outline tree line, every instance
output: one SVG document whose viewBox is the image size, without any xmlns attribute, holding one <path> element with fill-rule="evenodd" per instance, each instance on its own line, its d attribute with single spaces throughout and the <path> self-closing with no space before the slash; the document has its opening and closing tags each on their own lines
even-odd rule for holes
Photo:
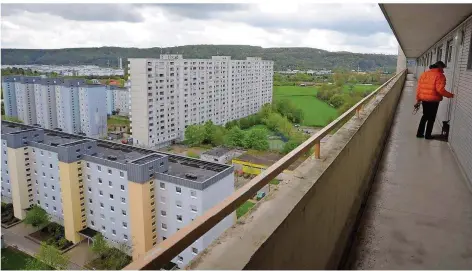
<svg viewBox="0 0 472 271">
<path fill-rule="evenodd" d="M 286 142 L 282 151 L 287 153 L 300 144 L 306 139 L 305 135 L 294 128 L 293 123 L 299 123 L 303 121 L 303 112 L 299 109 L 289 100 L 282 100 L 272 104 L 265 104 L 258 113 L 241 119 L 228 122 L 223 126 L 216 125 L 210 120 L 201 125 L 191 125 L 186 128 L 185 133 L 185 144 L 192 146 L 207 144 L 214 146 L 222 146 L 260 150 L 269 150 L 268 129 L 281 136 Z M 248 128 L 263 124 L 267 129 L 257 127 L 250 129 Z"/>
</svg>

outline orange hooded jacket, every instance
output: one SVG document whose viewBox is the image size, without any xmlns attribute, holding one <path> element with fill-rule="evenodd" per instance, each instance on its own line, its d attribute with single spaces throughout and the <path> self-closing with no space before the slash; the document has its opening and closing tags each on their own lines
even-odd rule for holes
<svg viewBox="0 0 472 271">
<path fill-rule="evenodd" d="M 417 102 L 422 101 L 434 102 L 438 102 L 442 100 L 443 96 L 449 98 L 451 98 L 455 95 L 445 90 L 446 81 L 446 77 L 444 75 L 442 70 L 438 68 L 433 68 L 423 73 L 420 78 L 418 82 L 416 98 Z"/>
</svg>

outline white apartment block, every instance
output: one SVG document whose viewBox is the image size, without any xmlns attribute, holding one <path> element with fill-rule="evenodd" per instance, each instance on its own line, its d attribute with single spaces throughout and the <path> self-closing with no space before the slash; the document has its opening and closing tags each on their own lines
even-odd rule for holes
<svg viewBox="0 0 472 271">
<path fill-rule="evenodd" d="M 38 124 L 42 127 L 49 129 L 53 129 L 58 127 L 57 122 L 56 97 L 56 90 L 62 87 L 63 82 L 63 78 L 43 78 L 34 85 L 34 91 L 36 111 L 36 124 Z"/>
<path fill-rule="evenodd" d="M 131 85 L 131 126 L 135 145 L 139 145 L 160 147 L 184 139 L 184 133 L 186 126 L 194 124 L 201 124 L 209 120 L 218 125 L 223 125 L 229 121 L 242 118 L 257 113 L 263 105 L 272 101 L 273 75 L 273 62 L 254 57 L 249 57 L 245 60 L 233 60 L 228 56 L 214 56 L 210 59 L 183 59 L 182 55 L 161 55 L 160 59 L 129 59 L 129 66 Z"/>
<path fill-rule="evenodd" d="M 114 101 L 114 110 L 119 110 L 119 115 L 126 116 L 128 116 L 130 111 L 130 89 L 128 88 L 114 88 L 114 97 L 113 95 Z"/>
<path fill-rule="evenodd" d="M 48 78 L 35 77 L 13 76 L 4 76 L 2 79 L 2 87 L 5 98 L 5 112 L 7 116 L 16 117 L 25 124 L 40 126 L 49 129 L 58 129 L 70 133 L 80 133 L 92 137 L 99 137 L 106 136 L 107 131 L 106 122 L 107 117 L 106 112 L 107 97 L 105 86 L 99 85 L 87 85 L 83 79 Z"/>
<path fill-rule="evenodd" d="M 71 133 L 79 133 L 81 126 L 80 113 L 78 88 L 86 83 L 81 79 L 66 79 L 63 84 L 61 88 L 56 89 L 56 102 L 57 118 L 58 128 L 62 129 L 64 132 Z"/>
<path fill-rule="evenodd" d="M 15 88 L 16 102 L 18 118 L 23 121 L 23 123 L 31 125 L 36 123 L 36 110 L 34 92 L 35 85 L 42 79 L 39 77 L 21 77 L 19 80 L 15 82 Z"/>
<path fill-rule="evenodd" d="M 78 88 L 79 95 L 80 121 L 80 131 L 86 135 L 90 137 L 99 138 L 107 136 L 107 109 L 105 105 L 106 103 L 106 87 L 102 85 L 83 85 Z"/>
<path fill-rule="evenodd" d="M 62 132 L 2 121 L 1 126 L 2 149 L 1 194 L 3 202 L 13 202 L 15 217 L 23 219 L 28 208 L 34 205 L 39 205 L 58 223 L 64 226 L 67 240 L 77 243 L 99 232 L 113 245 L 124 244 L 130 247 L 134 259 L 142 256 L 159 243 L 172 235 L 196 218 L 234 192 L 234 180 L 233 167 L 167 153 L 154 151 Z M 173 262 L 182 268 L 221 234 L 235 223 L 237 216 L 233 213 L 177 256 Z"/>
</svg>

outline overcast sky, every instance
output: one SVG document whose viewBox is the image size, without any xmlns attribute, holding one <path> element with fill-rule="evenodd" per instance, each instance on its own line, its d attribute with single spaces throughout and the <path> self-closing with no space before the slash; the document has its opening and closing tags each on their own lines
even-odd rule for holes
<svg viewBox="0 0 472 271">
<path fill-rule="evenodd" d="M 345 51 L 365 53 L 378 53 L 397 54 L 397 43 L 380 9 L 377 4 L 299 4 L 284 1 L 284 3 L 246 4 L 1 4 L 2 48 L 30 48 L 39 49 L 112 46 L 147 48 L 200 44 L 237 44 L 267 47 L 310 47 L 334 51 Z"/>
</svg>

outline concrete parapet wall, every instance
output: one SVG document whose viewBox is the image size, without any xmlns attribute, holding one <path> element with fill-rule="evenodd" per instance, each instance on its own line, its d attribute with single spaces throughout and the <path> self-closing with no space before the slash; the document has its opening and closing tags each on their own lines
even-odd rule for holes
<svg viewBox="0 0 472 271">
<path fill-rule="evenodd" d="M 405 79 L 403 74 L 388 92 L 385 88 L 366 106 L 360 117 L 354 117 L 335 133 L 321 148 L 322 160 L 308 159 L 295 170 L 291 179 L 282 182 L 275 192 L 258 203 L 250 213 L 241 219 L 187 266 L 191 269 L 334 269 L 338 267 L 356 221 L 361 209 L 361 205 L 365 199 L 388 135 Z"/>
</svg>

